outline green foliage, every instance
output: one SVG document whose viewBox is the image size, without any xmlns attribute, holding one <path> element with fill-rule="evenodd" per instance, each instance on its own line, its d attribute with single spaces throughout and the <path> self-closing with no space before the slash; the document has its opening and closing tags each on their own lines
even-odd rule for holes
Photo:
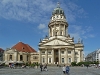
<svg viewBox="0 0 100 75">
<path fill-rule="evenodd" d="M 77 66 L 76 62 L 71 62 L 72 67 L 73 66 Z"/>
<path fill-rule="evenodd" d="M 97 61 L 92 61 L 94 62 L 88 61 L 86 62 L 77 62 L 79 63 L 73 62 L 70 64 L 73 66 L 80 66 L 85 65 L 85 66 L 93 64 L 97 64 L 96 65 L 100 63 Z"/>
<path fill-rule="evenodd" d="M 77 63 L 77 66 L 81 66 L 85 63 L 84 62 L 81 62 Z"/>
<path fill-rule="evenodd" d="M 38 66 L 39 66 L 38 62 L 34 63 L 34 62 L 30 65 L 31 67 Z"/>
<path fill-rule="evenodd" d="M 28 66 L 32 65 L 28 63 L 28 62 L 24 65 Z"/>
</svg>

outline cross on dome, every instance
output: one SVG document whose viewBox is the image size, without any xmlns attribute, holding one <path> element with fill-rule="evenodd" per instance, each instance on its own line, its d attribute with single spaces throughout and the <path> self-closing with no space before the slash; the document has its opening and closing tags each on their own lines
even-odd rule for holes
<svg viewBox="0 0 100 75">
<path fill-rule="evenodd" d="M 61 3 L 57 2 L 57 7 L 60 8 L 60 4 Z"/>
</svg>

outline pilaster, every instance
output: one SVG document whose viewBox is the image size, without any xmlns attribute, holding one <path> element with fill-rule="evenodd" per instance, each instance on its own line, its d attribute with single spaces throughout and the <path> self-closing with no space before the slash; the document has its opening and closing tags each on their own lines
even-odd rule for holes
<svg viewBox="0 0 100 75">
<path fill-rule="evenodd" d="M 48 62 L 48 50 L 46 48 L 46 65 Z"/>
<path fill-rule="evenodd" d="M 52 64 L 54 64 L 54 50 L 52 48 Z"/>
<path fill-rule="evenodd" d="M 42 58 L 41 57 L 41 49 L 39 52 L 39 63 L 43 63 L 41 61 Z"/>
<path fill-rule="evenodd" d="M 74 58 L 75 54 L 74 50 L 72 50 L 72 62 L 76 61 L 75 60 L 75 56 Z"/>
<path fill-rule="evenodd" d="M 66 47 L 65 49 L 65 62 L 67 65 L 68 61 L 68 51 Z"/>
</svg>

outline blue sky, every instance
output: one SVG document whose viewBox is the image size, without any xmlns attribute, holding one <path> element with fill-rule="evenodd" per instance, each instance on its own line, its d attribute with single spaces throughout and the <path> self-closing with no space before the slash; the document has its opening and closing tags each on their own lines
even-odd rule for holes
<svg viewBox="0 0 100 75">
<path fill-rule="evenodd" d="M 57 7 L 57 2 L 59 1 L 60 3 L 60 7 L 64 10 L 69 26 L 68 32 L 71 36 L 75 38 L 75 43 L 77 42 L 80 37 L 83 41 L 84 45 L 84 49 L 85 55 L 86 55 L 91 52 L 99 48 L 100 48 L 100 25 L 100 0 L 4 0 L 0 0 L 0 47 L 4 49 L 9 48 L 13 46 L 19 42 L 20 41 L 24 43 L 28 44 L 36 50 L 38 51 L 38 44 L 40 40 L 40 38 L 43 39 L 47 34 L 48 36 L 48 24 L 50 20 L 50 19 L 53 9 Z"/>
</svg>

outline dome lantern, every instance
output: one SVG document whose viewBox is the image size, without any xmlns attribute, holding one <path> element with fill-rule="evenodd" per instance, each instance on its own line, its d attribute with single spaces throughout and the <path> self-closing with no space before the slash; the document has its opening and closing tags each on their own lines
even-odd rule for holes
<svg viewBox="0 0 100 75">
<path fill-rule="evenodd" d="M 59 1 L 57 4 L 57 7 L 53 10 L 52 15 L 59 14 L 65 15 L 64 14 L 64 12 L 60 7 Z"/>
</svg>

